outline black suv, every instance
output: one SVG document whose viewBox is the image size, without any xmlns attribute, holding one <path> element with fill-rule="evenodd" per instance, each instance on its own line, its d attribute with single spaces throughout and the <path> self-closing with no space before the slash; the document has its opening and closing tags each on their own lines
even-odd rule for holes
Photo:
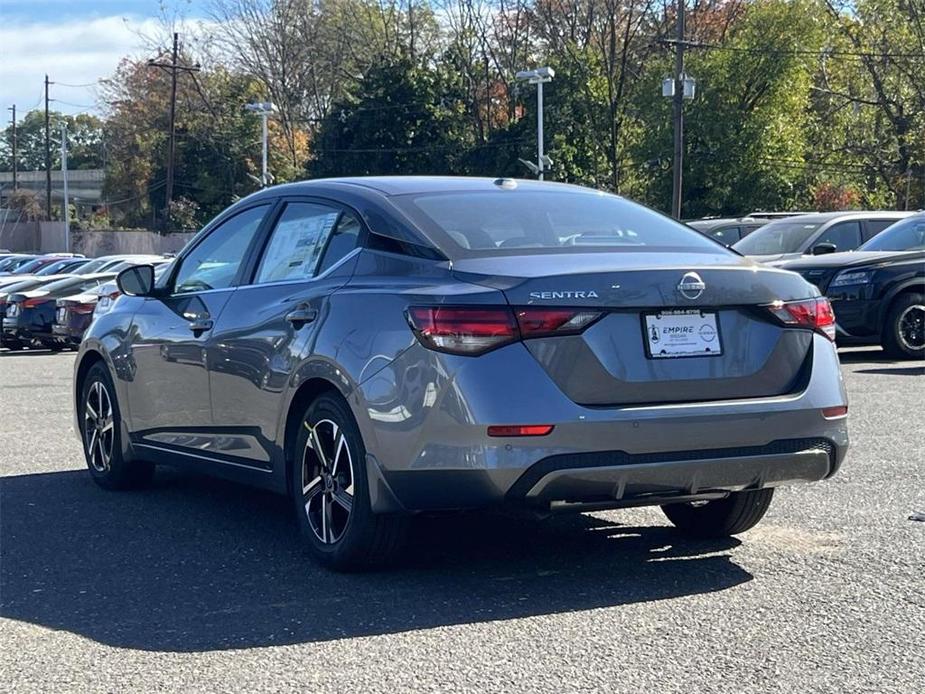
<svg viewBox="0 0 925 694">
<path fill-rule="evenodd" d="M 925 357 L 925 212 L 897 222 L 863 245 L 856 251 L 817 256 L 781 263 L 779 267 L 797 272 L 828 296 L 835 310 L 838 341 L 880 344 L 893 357 L 919 359 Z"/>
</svg>

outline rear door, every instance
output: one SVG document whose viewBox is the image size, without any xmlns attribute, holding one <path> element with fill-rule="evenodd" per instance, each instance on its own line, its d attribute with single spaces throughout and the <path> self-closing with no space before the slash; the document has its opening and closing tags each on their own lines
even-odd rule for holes
<svg viewBox="0 0 925 694">
<path fill-rule="evenodd" d="M 169 281 L 166 296 L 145 298 L 135 315 L 128 342 L 133 377 L 127 385 L 133 441 L 138 445 L 187 454 L 213 450 L 219 443 L 212 426 L 206 345 L 215 323 L 222 313 L 257 242 L 259 230 L 270 208 L 270 204 L 261 204 L 241 211 L 216 226 L 179 259 Z"/>
<path fill-rule="evenodd" d="M 209 340 L 209 373 L 215 422 L 221 426 L 226 446 L 225 453 L 241 464 L 270 470 L 274 458 L 276 434 L 284 393 L 296 368 L 316 349 L 322 325 L 333 317 L 330 308 L 331 295 L 350 278 L 356 257 L 352 252 L 357 247 L 362 228 L 356 214 L 332 201 L 293 197 L 283 202 L 271 227 L 262 253 L 254 259 L 246 280 L 232 295 Z M 327 347 L 326 353 L 335 353 L 337 348 Z"/>
</svg>

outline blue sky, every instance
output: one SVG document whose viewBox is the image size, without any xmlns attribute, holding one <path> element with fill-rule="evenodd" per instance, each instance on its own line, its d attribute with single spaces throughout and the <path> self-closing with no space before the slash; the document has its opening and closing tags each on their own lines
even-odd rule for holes
<svg viewBox="0 0 925 694">
<path fill-rule="evenodd" d="M 64 86 L 89 84 L 110 75 L 122 57 L 143 53 L 144 37 L 156 33 L 162 0 L 0 0 L 0 113 L 15 103 L 20 115 L 39 105 L 42 94 L 42 83 L 46 72 L 55 84 L 51 90 L 55 109 L 69 113 L 93 110 L 97 99 L 94 87 Z M 192 21 L 206 18 L 209 0 L 166 0 L 166 6 Z"/>
</svg>

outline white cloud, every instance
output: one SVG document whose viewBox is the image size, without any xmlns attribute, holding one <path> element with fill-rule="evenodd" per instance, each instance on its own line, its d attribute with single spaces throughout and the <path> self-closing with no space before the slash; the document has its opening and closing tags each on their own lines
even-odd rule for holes
<svg viewBox="0 0 925 694">
<path fill-rule="evenodd" d="M 50 95 L 61 102 L 52 104 L 53 109 L 69 113 L 91 110 L 84 107 L 96 105 L 96 90 L 92 87 L 67 87 L 63 84 L 79 85 L 92 83 L 111 75 L 123 57 L 147 55 L 150 42 L 165 33 L 157 20 L 112 16 L 82 20 L 69 19 L 58 23 L 42 22 L 0 23 L 0 106 L 4 109 L 15 102 L 20 114 L 40 105 L 43 94 L 43 80 L 46 73 L 54 84 Z M 192 23 L 180 30 L 192 32 L 196 27 Z"/>
</svg>

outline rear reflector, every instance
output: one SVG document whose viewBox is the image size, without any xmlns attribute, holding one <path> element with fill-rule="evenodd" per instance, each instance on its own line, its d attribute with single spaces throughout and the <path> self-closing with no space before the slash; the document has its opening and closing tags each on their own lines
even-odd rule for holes
<svg viewBox="0 0 925 694">
<path fill-rule="evenodd" d="M 811 329 L 824 335 L 830 340 L 835 341 L 835 316 L 831 305 L 827 298 L 822 297 L 812 299 L 790 302 L 776 302 L 767 307 L 771 313 L 782 322 L 787 325 Z"/>
<path fill-rule="evenodd" d="M 535 436 L 545 436 L 552 432 L 554 425 L 519 425 L 501 426 L 488 426 L 488 435 L 494 437 L 512 437 Z"/>
<path fill-rule="evenodd" d="M 408 311 L 408 320 L 418 339 L 426 346 L 436 350 L 456 354 L 471 355 L 480 354 L 517 339 L 518 333 L 512 310 L 502 308 L 462 307 L 410 307 Z"/>
<path fill-rule="evenodd" d="M 580 332 L 601 316 L 601 312 L 570 309 L 548 308 L 531 308 L 516 308 L 515 313 L 520 331 L 524 338 L 536 337 L 548 335 L 561 335 Z"/>
<path fill-rule="evenodd" d="M 835 419 L 847 416 L 848 410 L 848 406 L 834 406 L 836 407 L 823 408 L 822 411 L 823 416 L 827 419 Z"/>
</svg>

